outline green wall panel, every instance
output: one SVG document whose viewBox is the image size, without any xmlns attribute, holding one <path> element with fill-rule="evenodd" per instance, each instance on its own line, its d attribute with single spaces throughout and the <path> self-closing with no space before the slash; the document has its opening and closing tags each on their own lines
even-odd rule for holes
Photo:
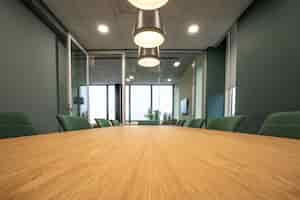
<svg viewBox="0 0 300 200">
<path fill-rule="evenodd" d="M 0 112 L 13 112 L 11 111 L 25 112 L 30 118 L 33 123 L 35 129 L 40 133 L 56 131 L 58 126 L 55 117 L 57 113 L 57 92 L 56 69 L 56 40 L 55 35 L 18 0 L 6 0 L 0 2 L 0 15 L 1 33 L 0 42 L 1 46 L 0 53 L 0 91 L 1 97 Z"/>
<path fill-rule="evenodd" d="M 299 10 L 300 4 L 300 0 L 259 0 L 254 3 L 240 19 L 238 23 L 238 47 L 237 70 L 237 113 L 249 116 L 249 120 L 245 129 L 246 132 L 257 132 L 266 117 L 269 113 L 285 111 L 291 111 L 300 110 L 300 96 L 299 92 L 300 80 L 300 48 L 299 44 L 300 28 L 299 24 L 300 14 Z"/>
<path fill-rule="evenodd" d="M 219 47 L 215 48 L 208 48 L 207 53 L 207 89 L 206 93 L 207 99 L 206 101 L 207 115 L 208 118 L 212 118 L 223 117 L 224 115 L 224 107 L 225 85 L 225 45 L 223 42 Z"/>
</svg>

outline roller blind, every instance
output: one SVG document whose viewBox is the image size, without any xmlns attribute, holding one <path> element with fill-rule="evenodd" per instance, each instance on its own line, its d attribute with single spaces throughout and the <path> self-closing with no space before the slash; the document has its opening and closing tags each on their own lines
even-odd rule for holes
<svg viewBox="0 0 300 200">
<path fill-rule="evenodd" d="M 228 89 L 236 87 L 236 82 L 237 64 L 237 25 L 234 25 L 228 33 L 227 40 L 226 62 L 226 89 Z"/>
<path fill-rule="evenodd" d="M 228 33 L 227 38 L 226 60 L 226 67 L 225 88 L 225 116 L 230 116 L 235 115 L 236 98 L 236 94 L 237 78 L 236 80 L 237 72 L 237 25 L 235 24 L 230 30 Z"/>
</svg>

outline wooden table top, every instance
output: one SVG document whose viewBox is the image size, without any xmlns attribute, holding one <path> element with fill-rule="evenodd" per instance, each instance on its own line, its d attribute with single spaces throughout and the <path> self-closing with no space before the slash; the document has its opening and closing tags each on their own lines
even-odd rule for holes
<svg viewBox="0 0 300 200">
<path fill-rule="evenodd" d="M 209 200 L 213 199 L 224 200 L 255 200 L 260 199 L 267 200 L 300 199 L 300 141 L 268 137 L 218 132 L 199 129 L 168 127 L 119 127 L 117 128 L 103 128 L 63 134 L 54 134 L 3 140 L 0 140 L 0 200 L 7 200 L 72 200 Z"/>
</svg>

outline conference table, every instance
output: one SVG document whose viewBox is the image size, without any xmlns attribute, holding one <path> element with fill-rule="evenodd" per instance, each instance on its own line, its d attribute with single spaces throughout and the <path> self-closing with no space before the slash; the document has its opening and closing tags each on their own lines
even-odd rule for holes
<svg viewBox="0 0 300 200">
<path fill-rule="evenodd" d="M 145 126 L 125 126 L 51 134 L 0 140 L 0 200 L 7 200 L 135 200 L 254 200 L 258 199 L 267 200 L 300 199 L 300 141 L 289 139 L 199 129 L 164 126 L 149 127 Z"/>
</svg>

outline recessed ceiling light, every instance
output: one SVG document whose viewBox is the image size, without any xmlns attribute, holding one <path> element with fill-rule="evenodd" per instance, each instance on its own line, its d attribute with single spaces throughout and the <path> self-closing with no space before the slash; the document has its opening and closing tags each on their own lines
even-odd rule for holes
<svg viewBox="0 0 300 200">
<path fill-rule="evenodd" d="M 200 28 L 199 29 L 199 25 L 195 24 L 193 24 L 189 26 L 188 29 L 188 33 L 190 34 L 194 34 L 198 33 Z"/>
<path fill-rule="evenodd" d="M 172 79 L 170 78 L 168 78 L 168 82 L 172 82 Z"/>
<path fill-rule="evenodd" d="M 165 5 L 168 1 L 169 0 L 128 0 L 131 4 L 137 8 L 144 10 L 154 10 L 160 8 Z"/>
<path fill-rule="evenodd" d="M 109 33 L 109 27 L 108 26 L 104 24 L 100 24 L 99 26 L 98 24 L 98 31 L 103 34 L 105 34 Z"/>
<path fill-rule="evenodd" d="M 134 76 L 131 75 L 130 77 L 129 75 L 129 79 L 132 80 L 134 79 Z"/>
<path fill-rule="evenodd" d="M 174 62 L 174 67 L 178 67 L 182 64 L 178 61 Z"/>
</svg>

